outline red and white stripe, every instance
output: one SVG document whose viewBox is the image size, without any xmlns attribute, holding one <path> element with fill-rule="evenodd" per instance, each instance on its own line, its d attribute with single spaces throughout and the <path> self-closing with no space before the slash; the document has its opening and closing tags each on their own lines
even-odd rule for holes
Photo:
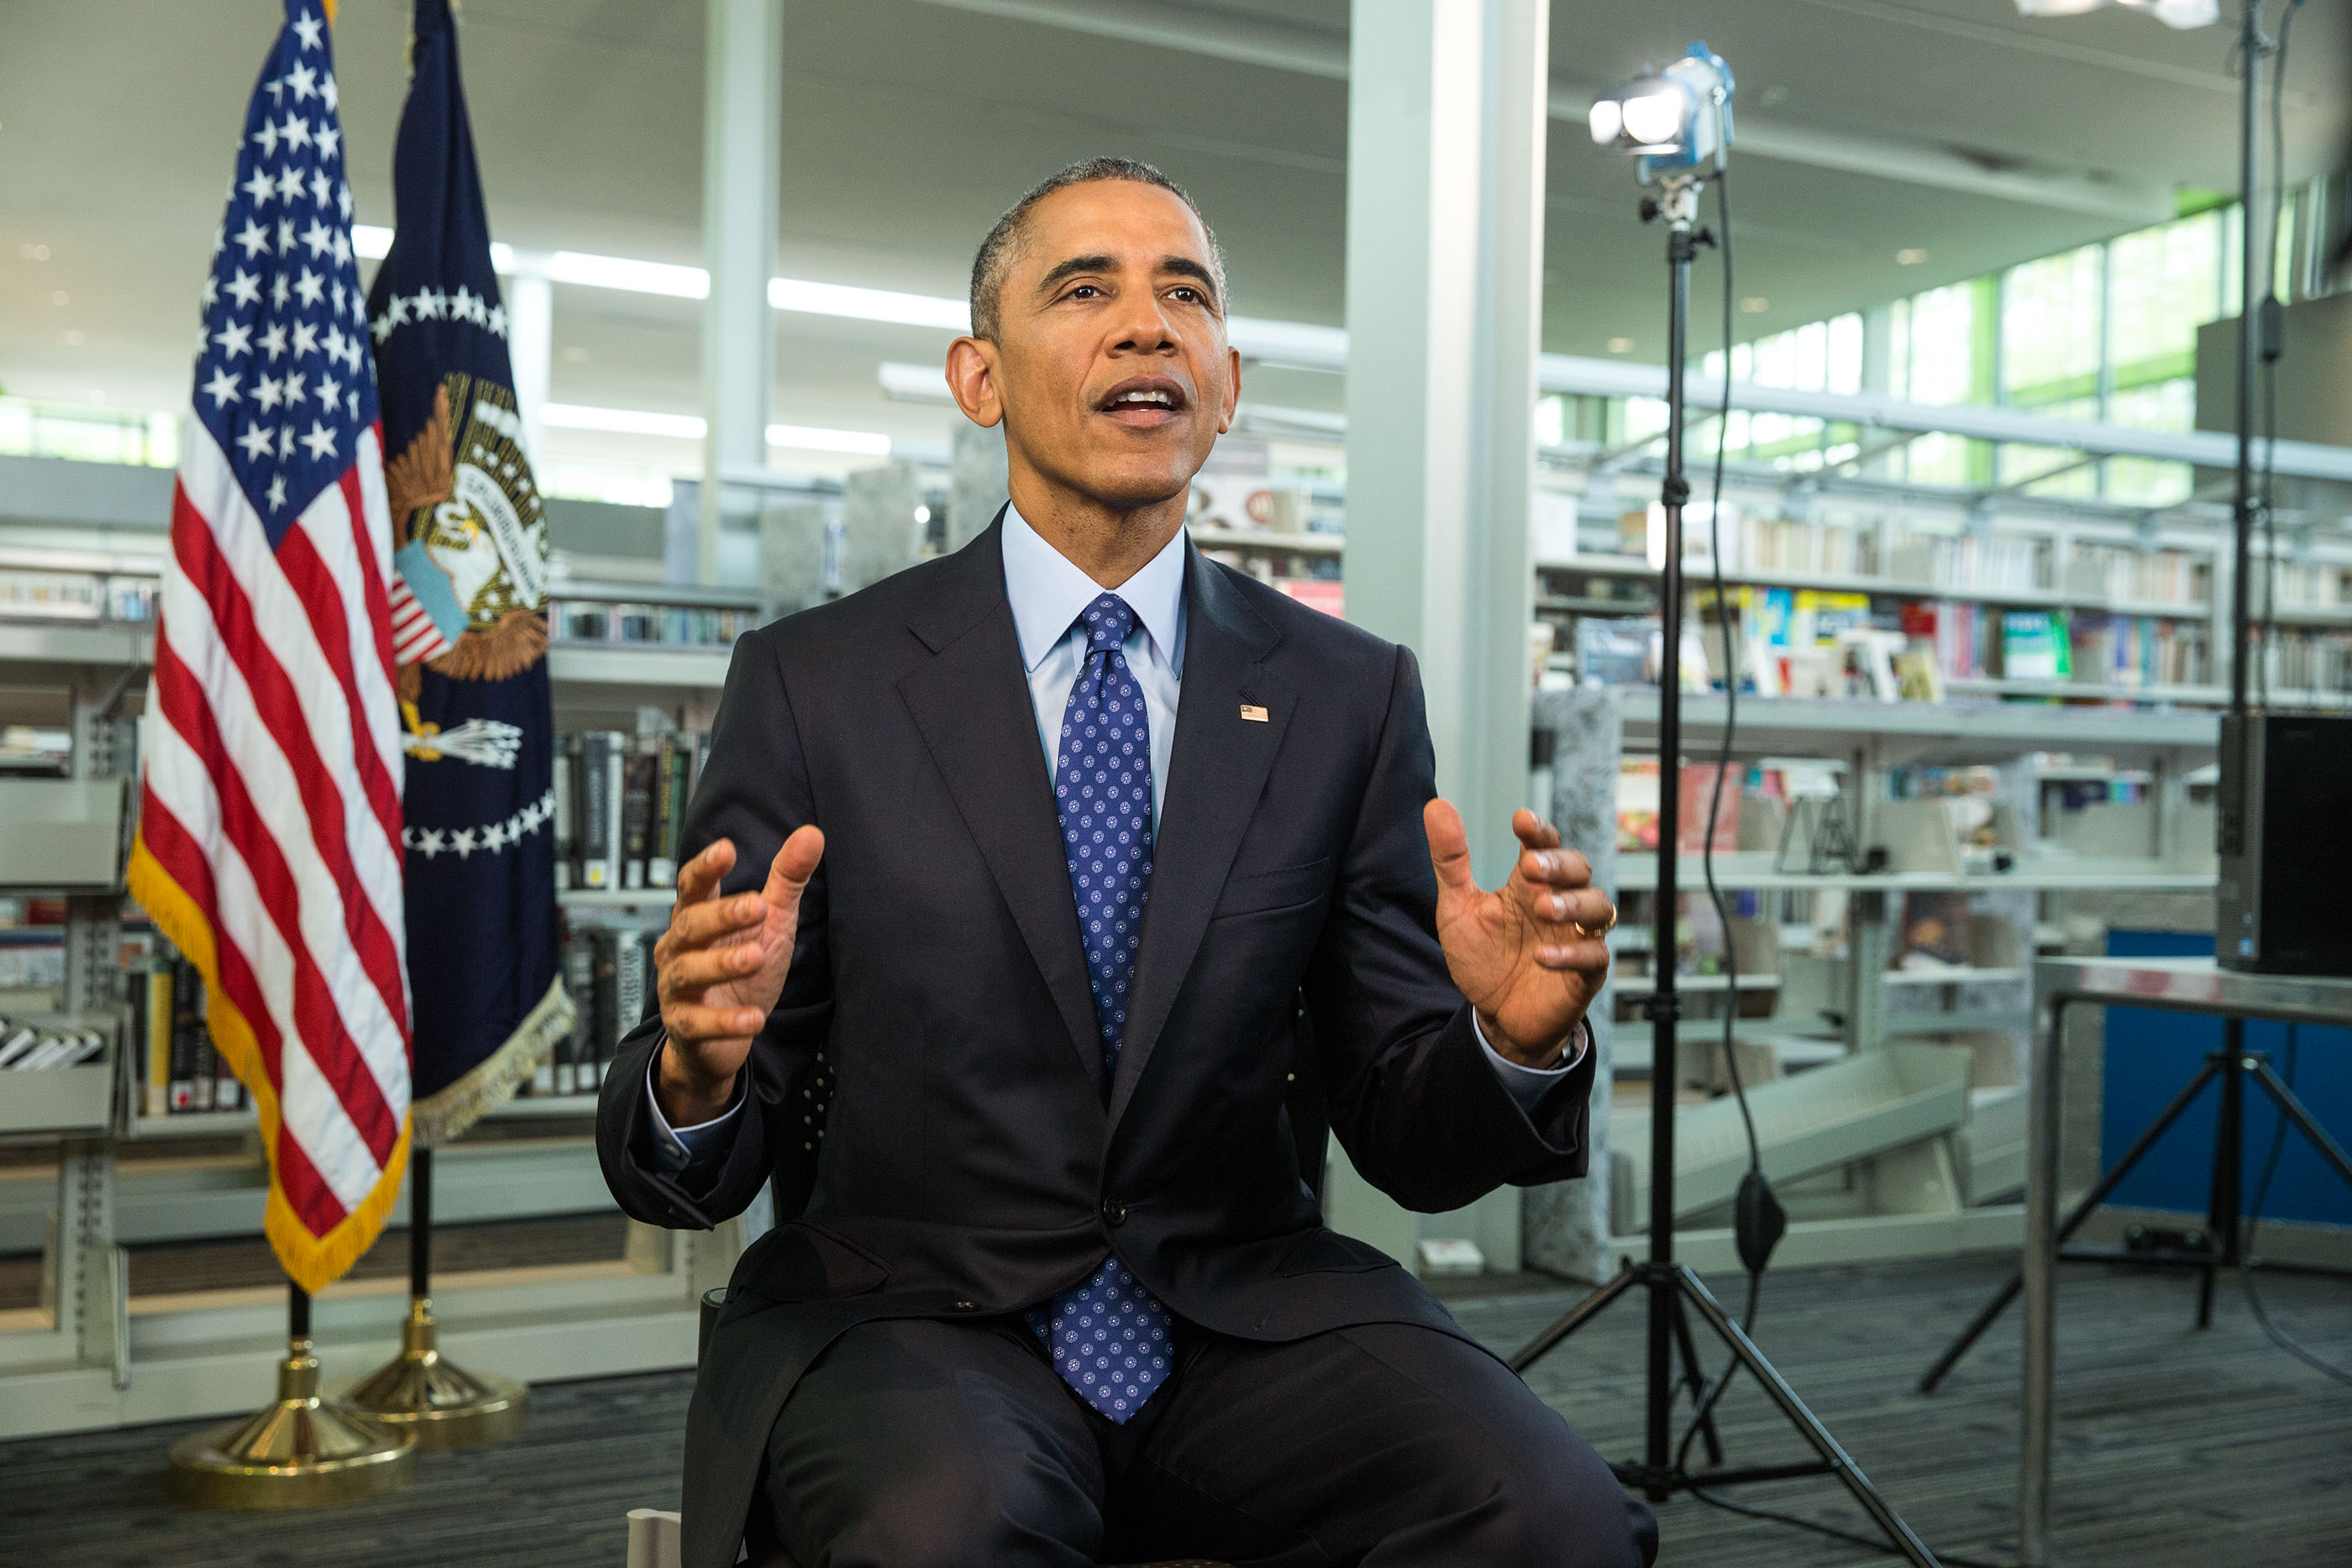
<svg viewBox="0 0 2352 1568">
<path fill-rule="evenodd" d="M 145 734 L 141 842 L 213 931 L 220 990 L 250 1029 L 278 1116 L 273 1159 L 284 1199 L 311 1238 L 330 1236 L 392 1175 L 410 1093 L 401 841 L 404 768 L 392 635 L 390 529 L 378 427 L 362 433 L 354 464 L 294 521 L 275 549 L 213 435 L 192 416 L 184 436 Z"/>
<path fill-rule="evenodd" d="M 440 656 L 453 646 L 410 590 L 404 578 L 394 570 L 391 579 L 390 601 L 394 658 L 398 664 L 404 665 Z"/>
</svg>

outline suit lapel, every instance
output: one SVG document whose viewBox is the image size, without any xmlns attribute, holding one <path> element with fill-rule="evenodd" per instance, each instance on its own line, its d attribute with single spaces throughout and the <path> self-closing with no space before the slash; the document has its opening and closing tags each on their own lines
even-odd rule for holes
<svg viewBox="0 0 2352 1568">
<path fill-rule="evenodd" d="M 1066 852 L 1037 735 L 1035 715 L 1003 586 L 1000 521 L 958 555 L 959 570 L 919 608 L 909 626 L 936 656 L 901 679 L 898 687 L 1051 993 L 1097 1098 L 1103 1091 L 1104 1061 L 1066 863 Z"/>
<path fill-rule="evenodd" d="M 1135 974 L 1133 998 L 1108 1108 L 1113 1126 L 1134 1092 L 1202 937 L 1230 867 L 1258 802 L 1294 706 L 1295 694 L 1264 669 L 1260 663 L 1278 640 L 1278 632 L 1188 543 L 1185 658 L 1165 808 L 1154 839 L 1152 877 Z M 1266 710 L 1264 721 L 1242 718 L 1244 704 Z"/>
</svg>

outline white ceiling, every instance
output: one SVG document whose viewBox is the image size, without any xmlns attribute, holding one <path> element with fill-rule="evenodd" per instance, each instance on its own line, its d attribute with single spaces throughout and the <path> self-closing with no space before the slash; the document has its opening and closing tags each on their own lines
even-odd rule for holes
<svg viewBox="0 0 2352 1568">
<path fill-rule="evenodd" d="M 1746 147 L 1736 158 L 1741 294 L 1770 301 L 1740 329 L 1766 332 L 2123 231 L 2178 185 L 2234 186 L 2236 105 L 2228 27 L 2180 34 L 2125 10 L 2026 24 L 2009 0 L 1555 0 L 1550 68 L 1560 104 L 1704 37 L 1737 68 Z M 1235 308 L 1248 315 L 1337 324 L 1341 317 L 1347 99 L 1345 0 L 788 0 L 779 270 L 795 277 L 955 296 L 979 235 L 1024 187 L 1070 159 L 1112 151 L 1154 161 L 1193 190 L 1231 257 Z M 281 9 L 274 0 L 12 0 L 0 8 L 0 388 L 23 395 L 168 409 L 184 402 L 194 301 L 247 97 Z M 703 5 L 697 0 L 464 0 L 462 37 L 471 110 L 495 230 L 516 246 L 698 262 Z M 1622 336 L 1650 360 L 1661 348 L 1659 235 L 1636 223 L 1631 171 L 1556 119 L 1549 154 L 1545 348 L 1593 354 Z M 559 287 L 553 394 L 561 402 L 688 411 L 697 404 L 695 306 L 680 301 Z M 876 362 L 938 358 L 944 332 L 783 315 L 774 419 L 940 439 L 950 413 L 880 400 Z M 334 38 L 360 221 L 388 224 L 391 138 L 404 85 L 405 0 L 343 0 Z M 2296 22 L 2288 114 L 2291 176 L 2340 165 L 2352 123 L 2352 0 L 2313 0 Z M 1248 392 L 1266 403 L 1339 407 L 1337 378 L 1260 371 Z"/>
</svg>

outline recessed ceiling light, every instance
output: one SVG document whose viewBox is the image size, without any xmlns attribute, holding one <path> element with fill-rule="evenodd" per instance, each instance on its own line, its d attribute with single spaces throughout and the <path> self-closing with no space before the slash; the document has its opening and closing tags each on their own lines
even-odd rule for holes
<svg viewBox="0 0 2352 1568">
<path fill-rule="evenodd" d="M 1915 266 L 1924 263 L 1927 258 L 1927 252 L 1925 248 L 1910 247 L 1898 250 L 1895 258 L 1899 266 Z"/>
<path fill-rule="evenodd" d="M 19 246 L 18 252 L 22 259 L 37 261 L 44 261 L 49 258 L 50 253 L 49 247 L 45 244 L 26 243 Z"/>
<path fill-rule="evenodd" d="M 1754 314 L 1765 313 L 1769 308 L 1769 300 L 1764 297 L 1748 297 L 1740 300 L 1740 308 L 1744 313 Z"/>
<path fill-rule="evenodd" d="M 60 334 L 61 341 L 68 346 L 80 346 L 84 340 L 84 335 L 79 329 L 69 329 Z"/>
<path fill-rule="evenodd" d="M 1766 108 L 1775 107 L 1786 101 L 1790 95 L 1789 90 L 1784 85 L 1775 84 L 1765 88 L 1759 96 L 1759 102 Z"/>
<path fill-rule="evenodd" d="M 1634 346 L 1633 339 L 1622 337 L 1617 337 L 1607 340 L 1607 350 L 1613 354 L 1621 354 L 1630 352 Z"/>
<path fill-rule="evenodd" d="M 70 303 L 70 296 L 66 290 L 54 290 L 50 298 L 52 305 L 58 307 L 63 307 Z"/>
</svg>

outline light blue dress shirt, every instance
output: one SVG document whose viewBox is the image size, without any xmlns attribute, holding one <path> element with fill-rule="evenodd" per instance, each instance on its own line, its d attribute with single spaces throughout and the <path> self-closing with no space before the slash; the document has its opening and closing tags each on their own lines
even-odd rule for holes
<svg viewBox="0 0 2352 1568">
<path fill-rule="evenodd" d="M 1105 590 L 1007 506 L 1003 517 L 1002 549 L 1005 583 L 1049 779 L 1057 766 L 1061 723 L 1080 671 L 1087 639 L 1077 617 Z M 1135 613 L 1136 622 L 1121 650 L 1144 695 L 1150 739 L 1154 824 L 1162 820 L 1184 659 L 1186 534 L 1181 528 L 1151 560 L 1115 590 Z M 652 1092 L 658 1054 L 648 1069 L 648 1099 L 656 1150 L 675 1173 L 705 1149 L 741 1107 L 742 1092 L 719 1117 L 686 1128 L 669 1128 Z M 1576 1066 L 1590 1035 L 1580 1028 L 1569 1058 L 1557 1069 L 1532 1069 L 1507 1060 L 1487 1044 L 1473 1013 L 1474 1031 L 1507 1091 L 1525 1108 Z"/>
</svg>

